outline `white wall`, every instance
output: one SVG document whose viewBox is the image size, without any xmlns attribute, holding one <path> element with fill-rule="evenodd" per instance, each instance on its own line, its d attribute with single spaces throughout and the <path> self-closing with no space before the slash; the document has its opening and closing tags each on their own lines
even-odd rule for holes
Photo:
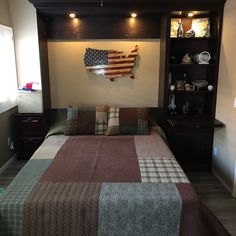
<svg viewBox="0 0 236 236">
<path fill-rule="evenodd" d="M 15 44 L 17 64 L 18 76 L 18 81 L 20 88 L 28 82 L 37 82 L 41 83 L 40 66 L 39 55 L 38 36 L 36 14 L 36 9 L 30 4 L 28 0 L 9 0 L 9 5 L 12 23 L 14 31 Z"/>
<path fill-rule="evenodd" d="M 50 75 L 52 106 L 55 108 L 65 107 L 69 105 L 89 106 L 93 106 L 97 104 L 102 104 L 122 106 L 145 106 L 156 107 L 158 103 L 158 88 L 159 68 L 160 40 L 139 40 L 135 41 L 119 40 L 90 40 L 92 41 L 68 42 L 48 42 L 49 55 Z M 104 77 L 87 72 L 83 60 L 86 47 L 89 47 L 99 49 L 108 49 L 121 50 L 127 53 L 134 49 L 135 44 L 139 46 L 139 56 L 136 65 L 133 70 L 135 77 L 133 80 L 128 77 L 118 78 L 113 82 L 112 82 Z"/>
<path fill-rule="evenodd" d="M 236 152 L 236 108 L 233 108 L 233 98 L 236 97 L 236 48 L 235 44 L 236 34 L 235 28 L 236 22 L 236 0 L 227 0 L 225 10 L 223 29 L 223 33 L 221 53 L 220 70 L 218 90 L 217 106 L 216 117 L 226 125 L 226 127 L 222 129 L 216 129 L 215 134 L 214 143 L 214 147 L 218 148 L 218 152 L 213 158 L 213 169 L 225 184 L 232 193 L 233 191 L 233 184 L 236 190 L 236 183 L 233 183 L 236 178 L 234 175 L 236 174 L 235 170 Z"/>
</svg>

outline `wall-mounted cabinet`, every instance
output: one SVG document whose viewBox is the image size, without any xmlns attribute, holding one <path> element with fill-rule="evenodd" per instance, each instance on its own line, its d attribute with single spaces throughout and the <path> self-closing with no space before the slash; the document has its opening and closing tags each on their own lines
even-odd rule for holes
<svg viewBox="0 0 236 236">
<path fill-rule="evenodd" d="M 37 8 L 40 52 L 44 106 L 50 109 L 50 93 L 47 40 L 108 39 L 135 39 L 160 38 L 161 46 L 160 64 L 159 87 L 158 101 L 162 116 L 161 121 L 169 139 L 170 146 L 174 154 L 183 167 L 194 169 L 210 169 L 214 127 L 223 125 L 215 119 L 215 114 L 221 39 L 222 23 L 224 5 L 226 0 L 141 0 L 106 0 L 102 1 L 94 0 L 87 1 L 83 0 L 29 0 Z M 74 22 L 68 18 L 68 13 L 72 10 L 79 15 L 79 19 Z M 134 10 L 138 15 L 135 22 L 127 20 Z M 210 55 L 209 63 L 198 63 L 198 53 L 203 61 Z M 181 23 L 181 27 L 178 31 L 179 23 Z M 192 27 L 193 31 L 189 31 Z"/>
<path fill-rule="evenodd" d="M 215 112 L 217 92 L 220 51 L 222 20 L 222 9 L 211 11 L 179 11 L 171 12 L 167 19 L 169 26 L 163 36 L 163 42 L 166 61 L 163 66 L 165 72 L 161 79 L 160 84 L 163 91 L 159 93 L 163 96 L 162 102 L 163 112 L 163 124 L 167 133 L 173 153 L 185 169 L 211 169 L 211 164 L 212 148 L 214 127 L 224 125 L 215 120 Z"/>
</svg>

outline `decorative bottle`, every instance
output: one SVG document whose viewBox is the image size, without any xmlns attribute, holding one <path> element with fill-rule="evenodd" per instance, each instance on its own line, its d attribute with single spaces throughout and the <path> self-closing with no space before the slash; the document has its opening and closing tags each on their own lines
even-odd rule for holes
<svg viewBox="0 0 236 236">
<path fill-rule="evenodd" d="M 178 23 L 179 25 L 177 31 L 177 37 L 183 38 L 184 36 L 183 24 L 181 20 L 180 19 Z"/>
</svg>

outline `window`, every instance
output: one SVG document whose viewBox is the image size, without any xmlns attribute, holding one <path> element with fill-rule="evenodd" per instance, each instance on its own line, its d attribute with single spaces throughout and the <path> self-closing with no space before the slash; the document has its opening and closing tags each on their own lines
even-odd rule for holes
<svg viewBox="0 0 236 236">
<path fill-rule="evenodd" d="M 16 99 L 17 95 L 17 82 L 16 67 L 15 56 L 14 45 L 12 28 L 5 26 L 0 24 L 0 113 L 4 112 L 8 110 L 17 105 Z"/>
</svg>

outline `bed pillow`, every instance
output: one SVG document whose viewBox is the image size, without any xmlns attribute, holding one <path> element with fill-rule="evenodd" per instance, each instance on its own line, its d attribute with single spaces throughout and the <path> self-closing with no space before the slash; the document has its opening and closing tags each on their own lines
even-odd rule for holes
<svg viewBox="0 0 236 236">
<path fill-rule="evenodd" d="M 107 135 L 118 135 L 137 134 L 144 135 L 150 133 L 149 128 L 148 115 L 149 111 L 148 108 L 127 108 L 109 107 L 108 110 L 108 124 Z"/>
<path fill-rule="evenodd" d="M 74 108 L 70 107 L 67 110 L 67 118 L 65 126 L 65 135 L 102 135 L 106 133 L 107 127 L 107 107 L 105 106 L 96 106 L 96 111 L 94 110 L 79 110 L 78 108 Z"/>
<path fill-rule="evenodd" d="M 108 116 L 107 111 L 108 113 L 108 107 L 103 105 L 99 105 L 101 106 L 96 106 L 96 118 L 95 131 L 95 135 L 105 135 L 107 130 L 108 122 Z"/>
</svg>

